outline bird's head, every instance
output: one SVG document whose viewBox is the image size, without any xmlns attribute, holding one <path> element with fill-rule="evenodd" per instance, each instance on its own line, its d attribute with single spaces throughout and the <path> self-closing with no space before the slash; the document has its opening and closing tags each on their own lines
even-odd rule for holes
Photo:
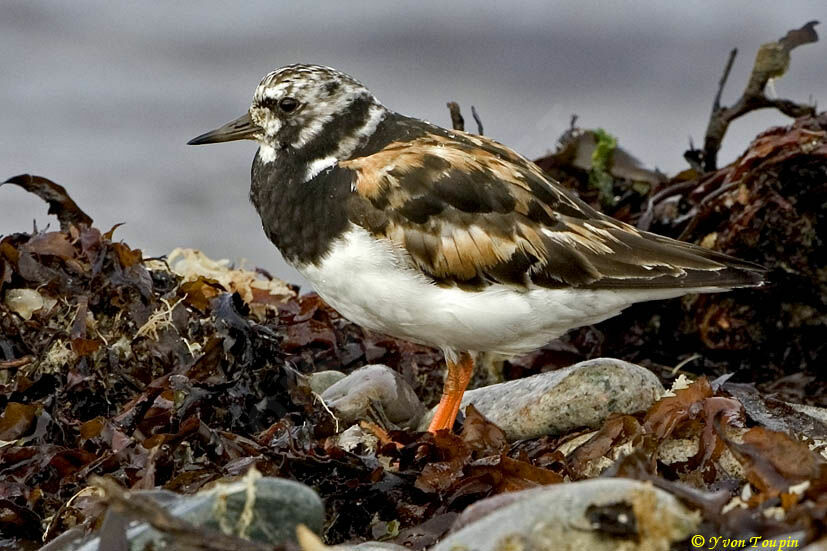
<svg viewBox="0 0 827 551">
<path fill-rule="evenodd" d="M 194 145 L 249 139 L 259 142 L 261 148 L 260 155 L 265 158 L 274 158 L 284 151 L 313 150 L 313 156 L 326 155 L 340 157 L 353 151 L 348 146 L 348 138 L 358 141 L 382 117 L 385 110 L 368 89 L 352 77 L 329 67 L 314 65 L 295 64 L 280 68 L 265 76 L 256 89 L 248 112 L 230 123 L 192 139 L 187 143 Z"/>
</svg>

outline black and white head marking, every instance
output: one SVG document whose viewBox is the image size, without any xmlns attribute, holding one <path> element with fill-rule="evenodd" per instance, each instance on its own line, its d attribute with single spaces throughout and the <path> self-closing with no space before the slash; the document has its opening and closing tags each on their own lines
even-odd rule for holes
<svg viewBox="0 0 827 551">
<path fill-rule="evenodd" d="M 306 150 L 303 156 L 307 164 L 306 181 L 324 169 L 347 157 L 371 135 L 387 111 L 366 87 L 350 76 L 329 67 L 313 65 L 291 65 L 275 70 L 264 77 L 255 92 L 250 110 L 252 121 L 263 130 L 260 141 L 259 159 L 265 163 L 274 161 L 281 150 L 290 149 L 297 151 Z"/>
</svg>

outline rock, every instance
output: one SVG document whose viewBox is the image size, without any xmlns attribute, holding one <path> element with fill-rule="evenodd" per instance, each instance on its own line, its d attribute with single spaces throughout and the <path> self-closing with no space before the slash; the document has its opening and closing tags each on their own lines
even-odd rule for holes
<svg viewBox="0 0 827 551">
<path fill-rule="evenodd" d="M 299 526 L 297 530 L 297 537 L 301 551 L 407 551 L 408 548 L 395 544 L 386 542 L 365 542 L 357 544 L 343 544 L 332 546 L 326 546 L 318 536 L 303 526 Z"/>
<path fill-rule="evenodd" d="M 596 479 L 532 489 L 509 495 L 505 500 L 498 495 L 491 499 L 500 500 L 489 507 L 484 499 L 465 510 L 455 523 L 459 528 L 444 538 L 432 551 L 455 551 L 459 549 L 481 551 L 502 551 L 514 549 L 553 549 L 557 551 L 650 551 L 670 549 L 673 543 L 684 540 L 693 534 L 700 521 L 699 515 L 687 509 L 673 496 L 646 483 L 627 479 Z"/>
<path fill-rule="evenodd" d="M 171 510 L 194 523 L 255 540 L 273 543 L 295 540 L 295 527 L 301 523 L 307 525 L 312 531 L 321 532 L 325 515 L 322 501 L 314 491 L 306 485 L 282 478 L 254 476 L 248 474 L 242 481 L 226 484 L 221 484 L 195 496 L 202 499 L 201 503 L 194 501 L 191 506 Z M 252 517 L 246 525 L 240 516 L 245 507 L 252 507 Z"/>
<path fill-rule="evenodd" d="M 331 386 L 345 377 L 346 375 L 340 371 L 332 370 L 319 371 L 308 376 L 308 383 L 312 391 L 320 395 Z"/>
<path fill-rule="evenodd" d="M 806 547 L 801 549 L 801 551 L 827 551 L 827 536 L 817 541 L 810 544 Z"/>
<path fill-rule="evenodd" d="M 732 383 L 727 381 L 722 385 L 723 389 L 734 397 L 742 404 L 747 415 L 755 423 L 775 431 L 784 432 L 791 434 L 802 435 L 815 439 L 827 439 L 827 409 L 801 404 L 785 402 L 771 395 L 767 395 L 758 391 L 752 384 Z"/>
<path fill-rule="evenodd" d="M 548 487 L 538 487 L 519 491 L 515 491 L 498 494 L 492 496 L 478 501 L 465 508 L 460 515 L 454 522 L 450 529 L 450 533 L 454 533 L 467 526 L 476 522 L 490 514 L 498 510 L 525 499 L 537 493 L 547 491 Z"/>
<path fill-rule="evenodd" d="M 357 369 L 325 390 L 321 395 L 326 404 L 330 408 L 345 427 L 360 419 L 371 419 L 383 424 L 391 423 L 399 426 L 408 427 L 415 426 L 426 410 L 409 384 L 396 372 L 385 365 L 373 364 Z"/>
<path fill-rule="evenodd" d="M 658 460 L 667 465 L 672 465 L 676 463 L 682 463 L 697 455 L 700 447 L 700 439 L 694 436 L 689 438 L 669 438 L 662 442 L 658 448 Z M 714 463 L 717 472 L 731 479 L 745 480 L 745 473 L 743 467 L 728 448 L 724 448 Z M 742 434 L 747 430 L 730 428 L 727 432 L 727 436 L 736 442 L 742 443 Z"/>
<path fill-rule="evenodd" d="M 812 438 L 818 438 L 822 439 L 827 438 L 827 408 L 794 403 L 786 403 L 792 408 L 806 417 L 810 422 L 796 432 Z"/>
<path fill-rule="evenodd" d="M 333 551 L 408 551 L 408 548 L 403 546 L 387 542 L 365 542 L 355 545 L 349 545 L 347 544 L 334 546 L 329 548 Z"/>
<path fill-rule="evenodd" d="M 358 425 L 353 425 L 338 435 L 338 446 L 348 452 L 353 452 L 360 445 L 364 446 L 365 450 L 369 452 L 375 453 L 379 441 L 376 436 L 364 430 Z"/>
<path fill-rule="evenodd" d="M 618 359 L 600 358 L 579 363 L 564 369 L 468 391 L 463 398 L 462 409 L 471 403 L 488 419 L 504 430 L 509 440 L 529 439 L 547 435 L 562 434 L 583 426 L 598 428 L 611 412 L 632 413 L 645 410 L 665 391 L 656 376 L 645 368 Z M 419 430 L 425 430 L 433 415 L 433 410 L 420 421 Z"/>
<path fill-rule="evenodd" d="M 788 403 L 789 406 L 804 414 L 825 424 L 827 424 L 827 408 L 823 408 L 819 407 L 802 404 Z"/>
<path fill-rule="evenodd" d="M 176 516 L 194 524 L 233 535 L 272 544 L 296 541 L 296 527 L 302 523 L 317 533 L 321 532 L 325 515 L 322 501 L 312 489 L 302 484 L 290 480 L 271 477 L 262 477 L 256 470 L 251 470 L 242 480 L 229 483 L 221 483 L 189 497 L 164 490 L 135 491 L 131 494 L 149 497 Z M 126 536 L 131 551 L 147 549 L 165 549 L 164 536 L 144 522 L 127 528 Z M 97 536 L 79 545 L 56 547 L 53 550 L 104 551 L 106 546 Z M 104 523 L 113 521 L 109 512 Z"/>
</svg>

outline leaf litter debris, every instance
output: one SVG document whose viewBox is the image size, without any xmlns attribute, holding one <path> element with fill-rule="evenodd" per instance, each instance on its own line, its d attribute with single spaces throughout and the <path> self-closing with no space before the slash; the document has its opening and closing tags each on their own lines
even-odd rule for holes
<svg viewBox="0 0 827 551">
<path fill-rule="evenodd" d="M 666 234 L 686 233 L 689 238 L 770 266 L 779 276 L 775 286 L 748 303 L 720 296 L 687 299 L 681 308 L 644 305 L 621 319 L 577 331 L 536 353 L 505 363 L 503 377 L 512 378 L 608 353 L 651 367 L 667 381 L 675 377 L 670 368 L 684 356 L 696 372 L 718 375 L 725 371 L 754 374 L 764 390 L 776 384 L 774 397 L 747 384 L 698 377 L 656 402 L 646 413 L 610 416 L 599 430 L 507 443 L 503 431 L 470 406 L 457 434 L 389 431 L 376 450 L 340 448 L 335 437 L 336 421 L 309 389 L 307 374 L 332 368 L 348 372 L 368 363 L 384 363 L 400 372 L 429 406 L 438 401 L 443 364 L 437 351 L 366 331 L 344 320 L 315 294 L 302 295 L 261 271 L 236 270 L 190 251 L 178 251 L 170 260 L 152 259 L 96 227 L 60 187 L 41 177 L 17 176 L 14 182 L 37 183 L 61 221 L 61 230 L 7 235 L 0 244 L 0 546 L 31 549 L 75 526 L 89 532 L 100 527 L 107 502 L 91 481 L 98 476 L 127 489 L 163 488 L 188 495 L 222 478 L 239 476 L 253 465 L 264 475 L 292 478 L 313 487 L 326 502 L 326 543 L 382 538 L 423 550 L 443 536 L 466 506 L 492 495 L 597 476 L 618 476 L 648 480 L 702 513 L 704 534 L 742 537 L 801 533 L 811 542 L 827 535 L 827 442 L 801 436 L 802 414 L 786 405 L 782 397 L 823 404 L 809 392 L 824 385 L 810 376 L 823 348 L 825 301 L 824 208 L 827 155 L 827 119 L 822 115 L 763 133 L 735 163 L 713 173 L 682 175 L 662 186 L 683 186 L 668 210 L 656 203 L 651 227 Z M 659 190 L 655 184 L 638 199 L 628 183 L 615 178 L 614 214 L 636 223 Z M 588 187 L 588 171 L 569 181 Z"/>
</svg>

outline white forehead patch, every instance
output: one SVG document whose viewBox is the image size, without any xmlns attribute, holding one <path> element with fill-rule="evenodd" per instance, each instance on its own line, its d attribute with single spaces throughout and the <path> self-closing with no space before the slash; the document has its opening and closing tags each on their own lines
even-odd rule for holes
<svg viewBox="0 0 827 551">
<path fill-rule="evenodd" d="M 294 88 L 301 87 L 291 82 L 283 82 L 285 83 L 280 83 L 274 86 L 266 87 L 262 89 L 260 95 L 261 99 L 270 98 L 277 98 L 281 96 L 286 95 L 287 90 Z"/>
<path fill-rule="evenodd" d="M 348 84 L 361 89 L 365 89 L 363 85 L 351 76 L 326 66 L 312 65 L 289 65 L 271 72 L 262 79 L 254 95 L 254 100 L 259 101 L 266 98 L 278 97 L 286 92 L 297 93 L 304 89 L 320 88 L 323 83 L 334 81 L 343 85 Z"/>
</svg>

